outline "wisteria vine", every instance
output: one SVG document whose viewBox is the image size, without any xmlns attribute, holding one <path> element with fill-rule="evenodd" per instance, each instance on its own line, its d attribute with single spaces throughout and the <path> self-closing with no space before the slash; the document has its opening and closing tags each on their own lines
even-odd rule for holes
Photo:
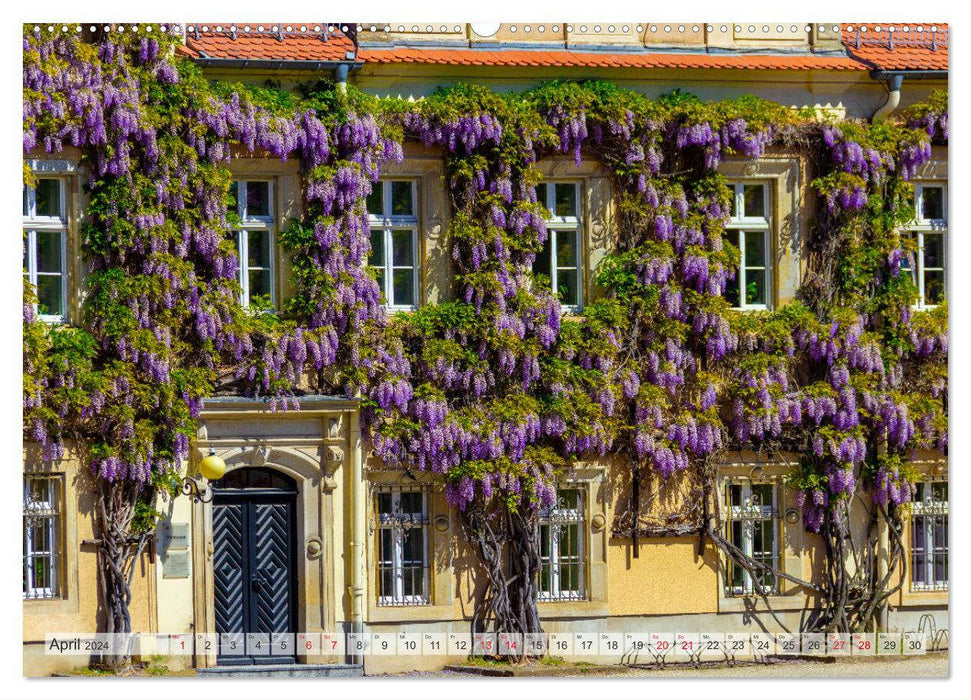
<svg viewBox="0 0 971 700">
<path fill-rule="evenodd" d="M 555 82 L 520 93 L 497 94 L 481 87 L 453 86 L 414 103 L 341 92 L 329 84 L 307 85 L 300 93 L 210 82 L 175 50 L 180 38 L 159 31 L 82 40 L 72 32 L 54 36 L 24 32 L 24 156 L 75 149 L 88 172 L 82 250 L 89 267 L 82 316 L 73 325 L 49 327 L 36 318 L 28 285 L 24 305 L 24 417 L 26 438 L 41 444 L 45 459 L 60 459 L 68 441 L 80 447 L 100 484 L 137 484 L 134 498 L 151 500 L 186 457 L 205 398 L 223 390 L 269 398 L 274 409 L 299 409 L 299 396 L 309 390 L 359 395 L 373 454 L 388 466 L 429 472 L 443 481 L 449 503 L 464 512 L 530 514 L 554 501 L 556 479 L 577 460 L 619 455 L 635 470 L 661 476 L 707 468 L 725 449 L 787 450 L 801 456 L 792 478 L 810 531 L 845 526 L 846 503 L 862 488 L 881 509 L 907 503 L 916 473 L 907 461 L 914 450 L 947 446 L 947 307 L 915 312 L 914 247 L 899 231 L 914 216 L 912 178 L 947 136 L 947 96 L 939 94 L 878 125 L 822 119 L 752 97 L 709 104 L 679 92 L 654 101 L 603 82 Z M 808 267 L 798 300 L 772 312 L 738 313 L 724 297 L 741 255 L 724 237 L 730 194 L 717 167 L 727 158 L 757 159 L 772 148 L 804 153 L 812 162 L 820 207 L 808 242 Z M 386 315 L 369 261 L 370 239 L 365 201 L 386 162 L 401 161 L 408 141 L 442 150 L 452 211 L 448 232 L 454 281 L 451 297 L 408 314 Z M 610 175 L 616 212 L 611 249 L 592 280 L 599 291 L 579 314 L 566 315 L 533 261 L 547 242 L 546 212 L 536 193 L 542 159 L 592 160 Z M 303 212 L 281 230 L 281 243 L 291 260 L 293 294 L 276 313 L 240 308 L 229 165 L 238 156 L 298 161 L 303 184 Z M 529 528 L 509 521 L 519 537 Z"/>
</svg>

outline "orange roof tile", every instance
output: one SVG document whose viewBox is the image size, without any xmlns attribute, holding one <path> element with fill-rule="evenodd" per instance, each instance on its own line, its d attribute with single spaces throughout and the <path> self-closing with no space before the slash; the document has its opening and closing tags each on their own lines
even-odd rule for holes
<svg viewBox="0 0 971 700">
<path fill-rule="evenodd" d="M 764 70 L 854 70 L 867 69 L 860 62 L 846 56 L 830 55 L 802 55 L 649 53 L 644 52 L 630 53 L 583 52 L 571 50 L 507 50 L 412 48 L 395 47 L 391 48 L 362 48 L 357 56 L 366 63 L 416 63 L 442 65 L 485 66 L 525 66 L 629 68 L 698 68 Z"/>
<path fill-rule="evenodd" d="M 333 25 L 318 23 L 195 24 L 187 26 L 184 54 L 200 59 L 210 59 L 324 62 L 353 60 L 381 64 L 405 63 L 430 65 L 631 68 L 860 71 L 865 70 L 948 70 L 948 25 L 930 23 L 844 24 L 841 31 L 846 54 L 680 53 L 653 53 L 643 49 L 632 51 L 581 51 L 563 48 L 439 47 L 370 46 L 358 50 L 352 38 Z M 282 35 L 271 30 L 275 27 L 283 31 Z"/>
<path fill-rule="evenodd" d="M 331 32 L 325 30 L 327 23 L 290 23 L 291 31 L 284 33 L 283 37 L 268 30 L 278 23 L 250 24 L 210 24 L 207 32 L 193 24 L 186 30 L 186 46 L 195 58 L 286 61 L 342 61 L 353 60 L 356 50 L 353 42 L 348 36 L 338 30 Z M 235 38 L 229 28 L 236 25 Z M 265 27 L 267 31 L 258 32 L 259 25 Z M 318 33 L 313 30 L 314 26 L 322 28 Z M 245 27 L 250 27 L 251 32 L 246 32 Z M 300 27 L 305 27 L 306 32 L 301 32 Z M 216 30 L 217 25 L 222 31 Z"/>
<path fill-rule="evenodd" d="M 931 70 L 948 71 L 949 26 L 945 23 L 920 23 L 892 22 L 886 23 L 843 24 L 843 39 L 848 55 L 867 64 L 870 68 L 887 71 L 902 70 Z"/>
</svg>

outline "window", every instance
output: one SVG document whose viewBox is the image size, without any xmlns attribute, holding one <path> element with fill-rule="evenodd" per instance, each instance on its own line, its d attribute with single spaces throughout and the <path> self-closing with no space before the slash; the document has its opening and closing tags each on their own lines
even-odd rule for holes
<svg viewBox="0 0 971 700">
<path fill-rule="evenodd" d="M 756 561 L 778 569 L 780 556 L 777 499 L 777 487 L 773 484 L 762 484 L 727 482 L 725 488 L 727 518 L 726 537 L 746 555 Z M 726 574 L 726 594 L 731 596 L 751 594 L 757 592 L 768 594 L 777 592 L 778 583 L 775 576 L 769 571 L 757 568 L 755 577 L 729 559 Z"/>
<path fill-rule="evenodd" d="M 23 192 L 24 278 L 35 287 L 38 299 L 36 310 L 41 319 L 50 322 L 63 322 L 66 308 L 66 286 L 65 281 L 66 259 L 66 212 L 64 179 L 47 177 L 38 179 L 35 187 L 25 186 Z"/>
<path fill-rule="evenodd" d="M 943 481 L 916 483 L 916 492 L 912 507 L 911 530 L 911 575 L 912 591 L 944 591 L 948 589 L 948 483 Z"/>
<path fill-rule="evenodd" d="M 427 495 L 424 489 L 401 487 L 381 491 L 376 494 L 378 536 L 377 540 L 378 588 L 378 606 L 429 605 L 429 544 Z"/>
<path fill-rule="evenodd" d="M 239 230 L 235 231 L 239 264 L 238 271 L 242 306 L 248 307 L 255 303 L 272 306 L 274 299 L 274 236 L 273 193 L 270 181 L 236 181 L 232 183 L 231 192 L 236 201 L 239 220 Z"/>
<path fill-rule="evenodd" d="M 409 180 L 389 180 L 376 183 L 367 199 L 367 206 L 371 236 L 371 251 L 369 263 L 375 271 L 378 283 L 390 310 L 412 310 L 417 307 L 418 287 L 418 254 L 417 235 L 418 229 L 417 206 L 417 183 Z"/>
<path fill-rule="evenodd" d="M 740 265 L 734 280 L 729 280 L 726 286 L 726 297 L 736 309 L 768 309 L 770 294 L 769 284 L 770 280 L 770 224 L 768 216 L 768 188 L 766 184 L 736 183 L 729 185 L 734 191 L 730 206 L 730 217 L 725 234 L 726 240 L 739 249 L 741 256 Z"/>
<path fill-rule="evenodd" d="M 569 601 L 584 600 L 586 596 L 586 565 L 584 535 L 584 490 L 580 488 L 557 489 L 556 503 L 540 512 L 539 521 L 539 535 L 541 566 L 539 574 L 539 601 Z"/>
<path fill-rule="evenodd" d="M 25 599 L 51 599 L 60 597 L 61 555 L 61 493 L 61 476 L 24 476 L 23 513 L 24 545 L 23 594 Z"/>
<path fill-rule="evenodd" d="M 580 264 L 582 249 L 580 222 L 580 183 L 551 182 L 537 185 L 537 200 L 550 211 L 552 217 L 547 220 L 548 238 L 542 250 L 537 254 L 533 267 L 533 272 L 548 278 L 562 305 L 573 310 L 579 310 L 582 305 L 582 268 Z"/>
<path fill-rule="evenodd" d="M 914 257 L 913 266 L 908 258 L 901 268 L 908 270 L 919 292 L 917 308 L 929 308 L 937 305 L 944 299 L 946 288 L 946 256 L 947 212 L 946 187 L 942 185 L 917 185 L 915 189 L 915 201 L 916 217 L 914 222 L 904 234 L 913 241 Z"/>
</svg>

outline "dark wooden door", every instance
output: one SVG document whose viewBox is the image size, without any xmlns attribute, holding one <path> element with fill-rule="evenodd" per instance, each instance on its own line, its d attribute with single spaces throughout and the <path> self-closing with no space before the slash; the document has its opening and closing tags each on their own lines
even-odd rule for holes
<svg viewBox="0 0 971 700">
<path fill-rule="evenodd" d="M 231 645 L 220 643 L 218 664 L 286 663 L 295 661 L 294 655 L 272 653 L 269 644 L 274 633 L 293 633 L 295 626 L 295 517 L 296 491 L 294 482 L 281 474 L 267 469 L 245 468 L 232 472 L 214 485 L 213 518 L 214 560 L 214 600 L 216 633 L 236 635 Z"/>
</svg>

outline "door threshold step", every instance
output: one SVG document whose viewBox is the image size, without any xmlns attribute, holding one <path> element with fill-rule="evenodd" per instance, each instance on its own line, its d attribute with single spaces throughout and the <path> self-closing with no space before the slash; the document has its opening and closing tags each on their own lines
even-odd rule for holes
<svg viewBox="0 0 971 700">
<path fill-rule="evenodd" d="M 363 666 L 359 664 L 259 664 L 257 665 L 240 665 L 200 668 L 196 670 L 197 676 L 208 676 L 224 678 L 229 677 L 244 677 L 249 678 L 270 677 L 274 678 L 289 677 L 305 678 L 318 677 L 363 677 Z"/>
</svg>

